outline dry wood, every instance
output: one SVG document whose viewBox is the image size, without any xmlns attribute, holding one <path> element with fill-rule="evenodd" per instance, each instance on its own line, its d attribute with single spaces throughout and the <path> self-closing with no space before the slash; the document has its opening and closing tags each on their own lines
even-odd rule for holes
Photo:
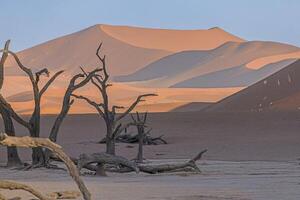
<svg viewBox="0 0 300 200">
<path fill-rule="evenodd" d="M 203 155 L 203 154 L 207 152 L 207 150 L 203 150 L 190 160 L 186 162 L 167 164 L 147 164 L 137 163 L 135 166 L 138 170 L 145 173 L 154 174 L 158 173 L 179 172 L 189 172 L 187 171 L 202 172 L 196 164 L 196 161 L 200 160 Z M 127 166 L 126 165 L 119 162 L 118 158 L 114 158 L 117 156 L 110 155 L 110 162 L 107 161 L 109 160 L 103 160 L 106 159 L 106 155 L 101 157 L 101 153 L 99 156 L 93 156 L 93 154 L 91 155 L 84 155 L 82 159 L 83 162 L 79 164 L 79 168 L 85 168 L 92 171 L 97 171 L 98 167 L 94 165 L 90 165 L 93 163 L 103 163 L 112 164 L 115 166 L 120 164 L 123 166 L 119 167 L 105 167 L 104 170 L 108 172 L 122 173 L 126 173 L 136 171 L 133 167 Z M 78 160 L 80 163 L 80 159 L 74 159 L 73 161 L 77 162 Z M 125 158 L 120 157 L 123 159 L 127 162 L 129 161 L 126 158 Z M 131 166 L 132 165 L 131 160 L 130 162 L 129 160 Z M 84 157 L 87 156 L 87 158 Z"/>
<path fill-rule="evenodd" d="M 167 142 L 163 137 L 163 135 L 161 135 L 157 137 L 152 137 L 150 133 L 151 129 L 144 133 L 143 144 L 144 145 L 154 145 L 167 144 Z M 123 133 L 116 137 L 116 142 L 123 143 L 125 143 L 134 144 L 139 142 L 139 137 L 138 133 L 134 134 L 130 133 Z M 105 144 L 106 142 L 106 138 L 104 138 L 98 143 Z"/>
<path fill-rule="evenodd" d="M 71 100 L 71 99 L 73 92 L 80 88 L 84 86 L 91 80 L 93 76 L 96 76 L 96 73 L 101 71 L 101 69 L 96 69 L 91 72 L 86 74 L 82 74 L 80 73 L 72 77 L 70 81 L 67 89 L 65 93 L 60 113 L 57 116 L 54 123 L 50 133 L 49 139 L 54 142 L 56 142 L 59 129 L 71 106 L 75 100 Z"/>
<path fill-rule="evenodd" d="M 100 51 L 102 46 L 102 42 L 97 49 L 96 54 L 101 64 L 102 74 L 98 74 L 97 76 L 93 76 L 91 80 L 92 84 L 98 89 L 101 95 L 102 101 L 100 104 L 84 96 L 78 95 L 73 94 L 73 97 L 84 100 L 89 104 L 95 108 L 100 116 L 104 119 L 106 126 L 106 153 L 110 154 L 115 155 L 115 140 L 117 136 L 121 133 L 123 127 L 128 125 L 122 125 L 119 121 L 130 113 L 140 102 L 144 101 L 144 97 L 154 96 L 158 96 L 155 94 L 145 94 L 138 96 L 136 100 L 128 107 L 126 111 L 116 116 L 116 109 L 123 109 L 123 107 L 114 105 L 110 108 L 109 97 L 107 91 L 110 86 L 113 86 L 109 82 L 109 74 L 106 67 L 106 56 L 101 56 Z M 87 77 L 87 73 L 82 69 L 82 70 Z"/>
<path fill-rule="evenodd" d="M 45 75 L 49 78 L 49 71 L 45 68 L 40 70 L 34 74 L 32 70 L 24 65 L 22 63 L 17 54 L 9 50 L 8 51 L 8 47 L 4 47 L 6 48 L 0 51 L 1 52 L 12 55 L 18 66 L 28 77 L 31 83 L 32 88 L 33 92 L 34 102 L 34 106 L 33 111 L 28 121 L 24 120 L 21 116 L 20 117 L 0 93 L 0 103 L 2 107 L 6 109 L 7 112 L 9 112 L 10 116 L 23 126 L 28 129 L 31 137 L 39 137 L 40 131 L 41 99 L 43 95 L 47 90 L 52 83 L 56 80 L 56 78 L 64 72 L 63 70 L 56 72 L 40 89 L 39 84 L 40 76 Z M 45 165 L 45 158 L 44 153 L 40 147 L 36 147 L 38 148 L 33 148 L 32 161 L 33 165 Z"/>
<path fill-rule="evenodd" d="M 135 162 L 130 161 L 127 159 L 121 156 L 117 156 L 105 153 L 94 153 L 94 154 L 87 155 L 89 154 L 81 154 L 78 160 L 77 161 L 77 166 L 80 171 L 83 167 L 87 167 L 89 169 L 93 169 L 91 170 L 96 171 L 100 170 L 100 173 L 104 174 L 104 166 L 102 165 L 109 164 L 117 166 L 121 166 L 120 165 L 128 168 L 138 173 L 140 171 L 135 163 Z M 95 163 L 101 166 L 94 167 L 92 167 L 89 165 L 94 163 Z M 101 167 L 100 169 L 98 168 Z"/>
<path fill-rule="evenodd" d="M 91 195 L 80 176 L 78 170 L 71 159 L 67 156 L 59 145 L 54 143 L 48 139 L 44 138 L 34 138 L 26 136 L 24 137 L 15 137 L 9 136 L 6 134 L 1 133 L 0 136 L 0 144 L 6 146 L 14 146 L 31 148 L 38 147 L 44 147 L 49 149 L 50 150 L 60 158 L 66 165 L 68 169 L 70 175 L 76 183 L 83 196 L 85 200 L 91 200 Z"/>
<path fill-rule="evenodd" d="M 4 128 L 6 133 L 11 136 L 15 136 L 15 132 L 14 127 L 10 114 L 0 102 L 0 113 L 4 124 Z M 10 167 L 14 166 L 18 166 L 22 165 L 22 163 L 18 154 L 17 148 L 15 147 L 7 147 L 7 166 Z M 3 53 L 2 54 L 0 62 L 0 90 L 1 90 L 3 85 L 4 79 L 4 65 L 6 60 L 8 56 L 8 53 L 10 40 L 7 40 L 5 44 Z"/>
<path fill-rule="evenodd" d="M 77 199 L 81 194 L 77 191 L 60 191 L 56 192 L 53 192 L 47 195 L 50 197 L 54 199 Z"/>
<path fill-rule="evenodd" d="M 14 190 L 22 190 L 26 191 L 30 193 L 36 197 L 41 200 L 54 200 L 54 198 L 52 198 L 45 196 L 41 193 L 38 191 L 27 185 L 15 182 L 10 181 L 0 180 L 0 187 L 1 189 Z"/>
<path fill-rule="evenodd" d="M 154 165 L 142 165 L 144 164 L 139 165 L 140 170 L 144 172 L 153 174 L 158 173 L 168 172 L 179 171 L 186 171 L 186 168 L 190 168 L 198 172 L 201 172 L 197 165 L 196 166 L 196 161 L 201 159 L 202 155 L 208 151 L 205 149 L 199 153 L 192 159 L 187 162 L 183 163 L 166 164 Z"/>
</svg>

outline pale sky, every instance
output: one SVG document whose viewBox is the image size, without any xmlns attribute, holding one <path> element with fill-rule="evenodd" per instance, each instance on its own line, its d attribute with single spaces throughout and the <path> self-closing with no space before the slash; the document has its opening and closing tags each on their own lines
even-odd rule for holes
<svg viewBox="0 0 300 200">
<path fill-rule="evenodd" d="M 127 25 L 145 27 L 179 29 L 205 29 L 217 26 L 222 28 L 231 33 L 248 40 L 268 40 L 282 42 L 300 46 L 300 0 L 105 0 L 0 0 L 0 41 L 2 45 L 6 39 L 12 39 L 12 48 L 15 50 L 21 50 L 60 36 L 81 30 L 95 24 Z"/>
</svg>

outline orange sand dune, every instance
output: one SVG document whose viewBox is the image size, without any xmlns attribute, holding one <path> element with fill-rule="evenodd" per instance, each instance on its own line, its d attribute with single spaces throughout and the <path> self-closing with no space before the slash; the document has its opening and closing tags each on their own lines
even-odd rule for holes
<svg viewBox="0 0 300 200">
<path fill-rule="evenodd" d="M 102 31 L 101 26 L 93 26 L 78 32 L 55 39 L 33 47 L 22 51 L 18 53 L 19 57 L 26 66 L 30 66 L 36 70 L 46 67 L 52 70 L 62 70 L 60 69 L 68 70 L 70 74 L 74 74 L 78 70 L 79 66 L 84 66 L 90 69 L 99 66 L 99 62 L 95 54 L 97 48 L 101 41 L 103 43 L 102 54 L 108 55 L 107 64 L 109 66 L 109 70 L 112 76 L 126 74 L 133 72 L 154 61 L 170 53 L 166 51 L 153 49 L 147 49 L 139 47 L 136 47 L 113 38 Z M 7 71 L 14 76 L 15 70 L 10 67 L 17 65 L 9 58 L 6 66 L 8 67 Z"/>
<path fill-rule="evenodd" d="M 299 100 L 300 82 L 299 78 L 300 72 L 300 60 L 298 60 L 283 69 L 241 91 L 234 94 L 222 100 L 208 108 L 207 110 L 212 111 L 250 111 L 257 112 L 273 110 L 289 110 L 295 111 L 299 110 L 300 105 Z"/>
<path fill-rule="evenodd" d="M 119 26 L 101 25 L 102 30 L 109 35 L 119 40 L 132 45 L 139 47 L 151 49 L 158 49 L 175 52 L 186 50 L 206 50 L 215 48 L 228 41 L 240 42 L 244 41 L 244 40 L 225 31 L 217 27 L 206 30 L 177 30 L 159 29 L 139 28 L 137 27 Z"/>
<path fill-rule="evenodd" d="M 222 70 L 228 69 L 234 67 L 242 66 L 256 59 L 263 57 L 290 53 L 299 52 L 299 48 L 297 47 L 285 44 L 273 42 L 255 41 L 250 41 L 248 42 L 228 42 L 212 50 L 204 51 L 186 51 L 173 54 L 162 58 L 129 75 L 116 77 L 115 80 L 118 81 L 130 82 L 136 86 L 149 87 L 169 87 L 193 78 Z M 215 82 L 213 81 L 218 77 L 212 77 L 209 81 Z M 190 87 L 200 87 L 203 85 L 191 85 Z M 254 82 L 259 81 L 254 76 Z M 277 67 L 273 69 L 273 74 L 277 68 Z M 277 59 L 272 58 L 275 63 Z"/>
<path fill-rule="evenodd" d="M 138 109 L 163 112 L 173 110 L 178 107 L 190 109 L 191 102 L 214 102 L 239 91 L 246 85 L 237 84 L 226 86 L 220 84 L 206 88 L 196 83 L 188 88 L 175 88 L 177 84 L 193 78 L 215 72 L 221 73 L 206 80 L 211 81 L 226 77 L 219 71 L 241 66 L 246 69 L 245 65 L 256 66 L 263 63 L 275 62 L 282 59 L 298 58 L 300 51 L 298 47 L 290 45 L 273 42 L 253 41 L 247 42 L 218 28 L 214 28 L 206 30 L 171 30 L 102 25 L 95 25 L 81 31 L 52 40 L 17 53 L 23 64 L 31 68 L 35 72 L 45 67 L 49 69 L 52 75 L 57 71 L 64 69 L 65 71 L 49 89 L 42 99 L 42 113 L 58 113 L 62 99 L 69 80 L 75 74 L 80 72 L 79 66 L 83 66 L 88 71 L 100 65 L 95 53 L 100 42 L 103 42 L 102 53 L 107 55 L 107 68 L 110 74 L 110 78 L 115 82 L 109 91 L 112 103 L 127 107 L 139 94 L 150 93 L 155 93 L 160 96 L 147 99 Z M 15 63 L 10 56 L 5 67 L 6 78 L 1 92 L 21 114 L 27 114 L 31 112 L 33 103 L 30 82 L 23 72 L 16 67 Z M 95 111 L 84 102 L 77 100 L 70 111 L 72 113 L 88 113 Z M 100 101 L 97 90 L 90 84 L 76 92 Z M 266 74 L 271 74 L 282 68 L 284 63 L 280 63 L 275 67 L 268 67 Z M 232 79 L 244 79 L 239 76 L 243 73 L 233 73 Z M 259 72 L 257 76 L 251 76 L 252 80 L 256 81 L 263 76 Z M 45 84 L 47 78 L 42 77 L 40 84 Z M 118 80 L 119 76 L 125 80 Z M 223 72 L 228 74 L 228 70 Z"/>
<path fill-rule="evenodd" d="M 243 88 L 207 88 L 209 89 L 201 88 L 137 88 L 125 84 L 113 83 L 113 86 L 109 89 L 110 99 L 112 104 L 126 107 L 130 105 L 136 98 L 139 95 L 147 93 L 154 93 L 158 95 L 157 97 L 148 97 L 146 101 L 141 103 L 137 110 L 147 110 L 150 112 L 166 112 L 175 109 L 176 107 L 184 105 L 191 102 L 213 102 L 217 101 L 242 89 Z M 42 99 L 42 114 L 52 114 L 60 111 L 62 99 L 64 94 L 66 85 L 65 86 L 59 85 L 58 81 L 59 88 L 56 83 L 45 93 Z M 32 112 L 33 100 L 29 98 L 30 96 L 30 85 L 25 90 L 15 94 L 11 94 L 8 98 L 13 107 L 19 112 L 23 114 L 28 114 Z M 95 110 L 83 101 L 81 100 L 76 100 L 69 113 L 95 113 Z M 80 94 L 89 97 L 95 101 L 100 102 L 99 94 L 96 88 L 90 84 L 76 92 L 76 94 Z"/>
<path fill-rule="evenodd" d="M 210 41 L 208 45 L 213 45 L 211 49 L 228 41 L 244 41 L 219 29 L 204 30 L 196 31 L 177 30 L 172 31 L 157 29 L 151 29 L 131 28 L 120 26 L 95 25 L 86 29 L 44 43 L 22 51 L 17 54 L 25 65 L 30 66 L 37 70 L 44 67 L 55 70 L 63 69 L 68 70 L 72 75 L 77 70 L 79 66 L 85 66 L 91 69 L 99 65 L 95 52 L 100 42 L 103 42 L 102 53 L 108 55 L 107 62 L 111 76 L 125 75 L 142 68 L 146 65 L 175 51 L 182 51 L 188 49 L 207 49 L 207 44 L 203 41 Z M 15 64 L 10 57 L 7 64 L 9 74 L 14 74 L 15 71 L 11 68 Z M 174 50 L 174 44 L 176 47 Z"/>
<path fill-rule="evenodd" d="M 283 54 L 267 56 L 268 57 L 262 57 L 254 60 L 250 62 L 246 65 L 247 68 L 254 69 L 259 69 L 268 64 L 278 62 L 284 60 L 290 59 L 294 59 L 295 60 L 300 58 L 300 51 L 296 51 L 296 52 L 287 53 Z"/>
</svg>

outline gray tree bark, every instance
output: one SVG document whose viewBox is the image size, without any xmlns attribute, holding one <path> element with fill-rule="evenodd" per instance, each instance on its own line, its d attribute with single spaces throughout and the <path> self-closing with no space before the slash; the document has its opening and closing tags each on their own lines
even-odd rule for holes
<svg viewBox="0 0 300 200">
<path fill-rule="evenodd" d="M 5 109 L 1 103 L 0 106 L 0 114 L 1 114 L 4 126 L 4 129 L 7 134 L 11 136 L 15 136 L 15 132 L 13 123 L 10 115 L 8 111 L 6 110 Z M 16 147 L 7 147 L 7 166 L 10 167 L 22 165 L 21 159 L 20 158 Z M 8 56 L 8 52 L 10 40 L 7 40 L 5 44 L 3 53 L 2 54 L 0 62 L 0 89 L 1 91 L 4 81 L 4 65 L 6 60 Z"/>
</svg>

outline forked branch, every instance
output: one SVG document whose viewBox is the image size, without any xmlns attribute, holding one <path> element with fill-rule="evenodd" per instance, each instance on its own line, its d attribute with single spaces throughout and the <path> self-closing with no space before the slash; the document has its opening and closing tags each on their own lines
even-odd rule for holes
<svg viewBox="0 0 300 200">
<path fill-rule="evenodd" d="M 125 112 L 119 115 L 116 119 L 116 121 L 118 121 L 125 117 L 126 116 L 137 106 L 139 102 L 146 101 L 142 98 L 153 96 L 157 96 L 157 94 L 144 94 L 137 97 L 137 98 Z"/>
</svg>

